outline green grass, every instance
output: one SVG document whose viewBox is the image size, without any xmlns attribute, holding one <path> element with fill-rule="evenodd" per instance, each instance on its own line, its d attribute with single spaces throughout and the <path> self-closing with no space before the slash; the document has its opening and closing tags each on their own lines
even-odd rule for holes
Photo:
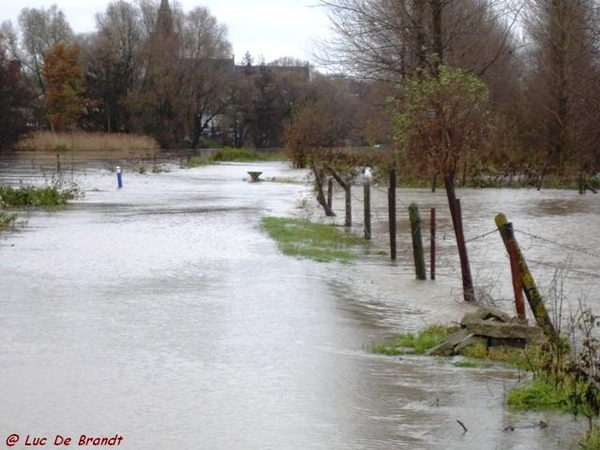
<svg viewBox="0 0 600 450">
<path fill-rule="evenodd" d="M 331 225 L 321 224 L 296 219 L 272 217 L 266 217 L 261 220 L 261 227 L 277 242 L 280 249 L 285 255 L 315 260 L 321 262 L 331 262 L 335 261 L 347 263 L 358 257 L 357 248 L 367 243 L 364 239 Z"/>
<path fill-rule="evenodd" d="M 445 338 L 455 330 L 455 328 L 439 325 L 430 325 L 416 334 L 412 333 L 401 334 L 390 341 L 384 342 L 376 342 L 371 345 L 371 351 L 378 354 L 383 354 L 392 356 L 410 353 L 421 355 L 426 353 L 430 349 L 443 342 Z"/>
<path fill-rule="evenodd" d="M 222 148 L 206 157 L 198 157 L 196 156 L 188 158 L 186 161 L 181 163 L 181 167 L 186 168 L 191 168 L 223 162 L 249 162 L 272 161 L 282 160 L 283 158 L 281 154 L 277 153 L 265 153 L 250 149 L 243 148 L 239 149 L 233 148 Z"/>
<path fill-rule="evenodd" d="M 600 427 L 596 426 L 583 437 L 579 442 L 579 447 L 583 450 L 600 450 Z"/>
<path fill-rule="evenodd" d="M 55 185 L 46 187 L 22 186 L 16 188 L 9 186 L 0 186 L 0 202 L 6 209 L 15 209 L 29 207 L 36 207 L 48 209 L 58 208 L 66 205 L 68 201 L 78 197 L 80 193 L 76 187 L 65 189 Z"/>
<path fill-rule="evenodd" d="M 470 358 L 466 358 L 468 359 L 464 359 L 457 361 L 453 362 L 453 365 L 458 368 L 482 368 L 486 366 L 487 365 L 483 362 L 479 360 Z"/>
<path fill-rule="evenodd" d="M 245 162 L 264 161 L 269 159 L 269 155 L 264 154 L 251 149 L 247 149 L 223 148 L 214 153 L 207 158 L 211 162 L 234 161 Z"/>
</svg>

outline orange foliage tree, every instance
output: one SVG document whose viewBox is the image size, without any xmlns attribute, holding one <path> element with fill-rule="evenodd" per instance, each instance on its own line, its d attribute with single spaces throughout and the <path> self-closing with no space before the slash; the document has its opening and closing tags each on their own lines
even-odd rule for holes
<svg viewBox="0 0 600 450">
<path fill-rule="evenodd" d="M 47 88 L 44 98 L 48 121 L 54 131 L 64 131 L 76 125 L 84 114 L 85 100 L 83 96 L 83 74 L 78 62 L 79 46 L 69 46 L 62 44 L 57 44 L 46 53 L 44 60 L 43 74 L 47 83 Z"/>
</svg>

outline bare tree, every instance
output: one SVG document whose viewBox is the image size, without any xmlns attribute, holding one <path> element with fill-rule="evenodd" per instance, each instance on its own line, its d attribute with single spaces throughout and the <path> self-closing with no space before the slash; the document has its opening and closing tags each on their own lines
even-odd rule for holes
<svg viewBox="0 0 600 450">
<path fill-rule="evenodd" d="M 196 148 L 203 133 L 215 117 L 224 112 L 225 108 L 231 101 L 231 83 L 233 67 L 232 49 L 227 37 L 227 28 L 216 19 L 207 8 L 198 7 L 183 16 L 180 42 L 182 54 L 180 65 L 183 72 L 183 92 L 186 115 L 186 134 L 191 140 L 191 147 Z"/>
<path fill-rule="evenodd" d="M 55 4 L 48 8 L 24 8 L 18 17 L 19 27 L 15 28 L 11 22 L 3 22 L 2 27 L 2 32 L 7 37 L 8 47 L 12 57 L 20 62 L 23 68 L 33 80 L 33 87 L 42 95 L 45 91 L 45 85 L 42 73 L 43 62 L 46 52 L 55 45 L 72 43 L 74 35 L 65 15 Z"/>
<path fill-rule="evenodd" d="M 547 156 L 547 163 L 559 172 L 563 172 L 569 161 L 573 162 L 592 157 L 596 151 L 599 127 L 597 98 L 599 66 L 597 42 L 598 34 L 598 4 L 593 0 L 531 0 L 528 5 L 525 23 L 531 46 L 529 54 L 530 69 L 528 84 L 529 99 L 535 111 L 535 121 L 532 126 L 542 138 L 540 145 Z"/>
<path fill-rule="evenodd" d="M 370 78 L 393 80 L 418 73 L 435 74 L 440 64 L 457 66 L 480 75 L 498 60 L 510 54 L 512 30 L 518 10 L 506 6 L 503 0 L 321 0 L 321 4 L 328 10 L 334 37 L 320 44 L 321 62 L 350 74 Z"/>
<path fill-rule="evenodd" d="M 127 102 L 128 95 L 139 86 L 141 75 L 141 55 L 143 30 L 141 20 L 141 12 L 129 3 L 123 0 L 118 0 L 109 4 L 105 13 L 96 15 L 97 32 L 90 36 L 88 44 L 83 46 L 86 71 L 88 96 L 92 97 L 97 101 L 98 121 L 106 131 L 126 131 L 131 128 L 130 119 L 131 114 Z"/>
</svg>

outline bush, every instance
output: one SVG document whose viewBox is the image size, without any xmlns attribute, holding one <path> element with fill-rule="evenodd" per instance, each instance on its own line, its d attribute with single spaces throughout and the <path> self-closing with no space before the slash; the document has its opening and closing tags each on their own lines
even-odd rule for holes
<svg viewBox="0 0 600 450">
<path fill-rule="evenodd" d="M 21 186 L 17 188 L 9 186 L 0 186 L 0 200 L 5 207 L 11 209 L 29 207 L 54 208 L 65 206 L 69 200 L 75 199 L 81 195 L 78 188 L 75 186 L 65 189 L 55 185 L 41 188 L 30 186 Z"/>
</svg>

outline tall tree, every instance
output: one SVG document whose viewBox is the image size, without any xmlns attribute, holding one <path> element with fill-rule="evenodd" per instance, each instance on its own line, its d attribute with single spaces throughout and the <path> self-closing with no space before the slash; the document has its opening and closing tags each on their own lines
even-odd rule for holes
<svg viewBox="0 0 600 450">
<path fill-rule="evenodd" d="M 83 95 L 84 90 L 83 83 L 83 74 L 78 62 L 79 52 L 79 46 L 66 46 L 62 44 L 57 44 L 46 53 L 42 72 L 46 81 L 47 87 L 44 99 L 49 122 L 54 131 L 64 131 L 71 127 L 75 126 L 84 114 L 85 101 Z"/>
<path fill-rule="evenodd" d="M 233 72 L 233 62 L 230 57 L 231 47 L 226 38 L 226 28 L 218 23 L 207 9 L 199 7 L 186 14 L 177 7 L 172 9 L 167 0 L 162 0 L 156 14 L 154 29 L 149 35 L 143 51 L 143 82 L 132 98 L 135 105 L 137 126 L 145 132 L 154 136 L 163 147 L 182 146 L 196 146 L 202 134 L 212 120 L 222 109 L 229 99 L 228 82 Z M 142 12 L 143 22 L 153 15 L 142 1 Z"/>
<path fill-rule="evenodd" d="M 45 91 L 45 86 L 42 69 L 46 52 L 57 44 L 65 44 L 72 43 L 74 35 L 65 15 L 55 4 L 48 8 L 24 8 L 18 17 L 19 28 L 15 29 L 11 22 L 3 23 L 3 32 L 7 37 L 12 58 L 19 61 L 32 78 L 34 88 L 43 95 Z"/>
<path fill-rule="evenodd" d="M 547 163 L 560 173 L 564 170 L 568 162 L 589 158 L 597 149 L 598 130 L 600 126 L 597 105 L 593 104 L 597 96 L 598 63 L 597 42 L 599 25 L 597 21 L 597 3 L 592 0 L 529 0 L 526 17 L 526 29 L 532 44 L 528 87 L 529 99 L 534 109 L 535 120 L 540 125 L 533 125 L 541 138 L 540 144 L 547 157 Z"/>
<path fill-rule="evenodd" d="M 22 75 L 19 61 L 12 60 L 8 57 L 8 53 L 4 46 L 3 37 L 0 33 L 0 152 L 4 151 L 13 147 L 17 142 L 21 136 L 27 132 L 27 122 L 30 120 L 31 104 L 33 97 L 32 93 L 28 88 L 27 84 Z"/>
<path fill-rule="evenodd" d="M 97 101 L 97 115 L 96 121 L 100 127 L 106 131 L 126 131 L 131 129 L 131 113 L 127 99 L 129 94 L 139 86 L 141 75 L 141 51 L 143 35 L 143 30 L 140 11 L 124 0 L 118 0 L 109 4 L 105 13 L 96 15 L 97 31 L 91 38 L 90 44 L 85 48 L 86 80 L 88 95 Z"/>
<path fill-rule="evenodd" d="M 501 6 L 505 3 L 500 0 L 483 1 L 479 0 L 321 0 L 321 4 L 328 10 L 333 30 L 333 38 L 321 43 L 322 62 L 351 74 L 370 78 L 394 80 L 417 73 L 435 74 L 439 64 L 453 65 L 480 73 L 511 52 L 510 30 L 514 20 L 505 21 L 515 12 Z"/>
<path fill-rule="evenodd" d="M 175 31 L 173 12 L 167 0 L 162 0 L 156 18 L 155 27 L 144 48 L 144 80 L 140 91 L 136 96 L 136 105 L 138 122 L 144 132 L 155 137 L 163 148 L 170 147 L 181 141 L 184 134 L 183 127 L 178 115 L 181 106 L 178 101 L 182 99 L 179 94 L 183 81 L 179 63 L 181 58 L 179 37 Z"/>
<path fill-rule="evenodd" d="M 226 107 L 231 101 L 231 84 L 234 71 L 231 46 L 227 39 L 227 28 L 218 22 L 208 9 L 203 7 L 198 7 L 183 16 L 181 33 L 182 59 L 180 63 L 184 81 L 184 89 L 183 93 L 185 109 L 186 136 L 190 138 L 191 148 L 197 148 L 203 134 L 215 118 L 224 112 Z"/>
</svg>

